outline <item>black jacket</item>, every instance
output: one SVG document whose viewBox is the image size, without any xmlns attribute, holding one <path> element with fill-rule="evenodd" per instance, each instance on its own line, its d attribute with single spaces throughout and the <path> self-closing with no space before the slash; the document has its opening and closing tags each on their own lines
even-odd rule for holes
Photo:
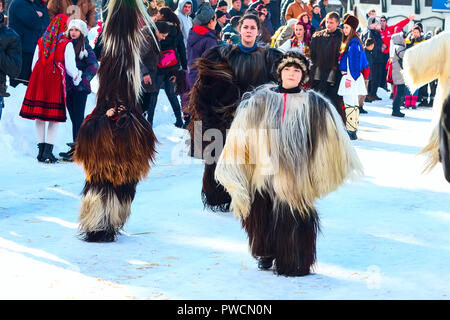
<svg viewBox="0 0 450 320">
<path fill-rule="evenodd" d="M 47 7 L 37 0 L 33 2 L 26 0 L 13 0 L 9 7 L 8 20 L 9 27 L 13 29 L 20 37 L 22 42 L 22 48 L 23 52 L 34 53 L 38 40 L 43 34 L 49 24 L 49 16 Z M 44 16 L 39 17 L 36 11 L 42 12 Z"/>
<path fill-rule="evenodd" d="M 13 30 L 7 27 L 3 24 L 0 24 L 0 72 L 7 75 L 11 77 L 16 77 L 20 73 L 21 69 L 22 62 L 21 47 L 21 43 L 19 35 Z M 6 79 L 0 79 L 3 81 Z"/>
<path fill-rule="evenodd" d="M 372 63 L 375 64 L 383 64 L 385 63 L 385 59 L 382 50 L 383 41 L 381 37 L 381 34 L 377 30 L 367 29 L 362 36 L 362 43 L 366 43 L 364 42 L 369 38 L 373 39 L 375 44 L 374 43 L 374 47 L 372 51 Z"/>
<path fill-rule="evenodd" d="M 330 70 L 338 70 L 338 61 L 340 54 L 340 48 L 342 40 L 342 31 L 338 28 L 335 32 L 331 33 L 326 29 L 316 32 L 312 37 L 310 45 L 310 50 L 312 65 L 312 73 L 314 74 L 316 68 L 319 68 L 322 73 L 326 73 L 328 74 Z"/>
<path fill-rule="evenodd" d="M 179 69 L 180 65 L 183 70 L 187 70 L 186 48 L 184 44 L 183 36 L 180 30 L 176 26 L 169 22 L 168 22 L 170 27 L 169 32 L 166 38 L 161 41 L 161 51 L 163 51 L 171 49 L 175 50 L 178 62 L 177 66 L 170 67 L 171 70 L 166 70 L 173 75 L 175 71 Z"/>
<path fill-rule="evenodd" d="M 160 59 L 160 52 L 158 47 L 155 41 L 149 31 L 148 27 L 143 28 L 143 33 L 146 39 L 145 45 L 141 48 L 141 66 L 140 64 L 141 72 L 141 77 L 148 75 L 152 78 L 152 85 L 146 84 L 142 81 L 142 85 L 145 92 L 149 93 L 151 92 L 155 92 L 160 89 L 155 87 L 155 83 L 156 85 L 157 65 Z"/>
</svg>

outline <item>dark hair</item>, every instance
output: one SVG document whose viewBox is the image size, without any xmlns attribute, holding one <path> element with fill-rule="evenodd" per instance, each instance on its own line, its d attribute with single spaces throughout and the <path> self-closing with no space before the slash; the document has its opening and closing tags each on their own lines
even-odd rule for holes
<svg viewBox="0 0 450 320">
<path fill-rule="evenodd" d="M 170 7 L 165 6 L 159 10 L 159 13 L 164 16 L 164 21 L 170 22 L 176 25 L 178 32 L 181 32 L 180 23 L 180 21 L 177 16 L 172 10 Z"/>
<path fill-rule="evenodd" d="M 239 23 L 239 27 L 242 27 L 242 25 L 245 20 L 254 20 L 256 23 L 258 30 L 261 30 L 261 23 L 257 15 L 253 14 L 246 14 L 240 18 Z"/>
<path fill-rule="evenodd" d="M 340 17 L 338 13 L 334 11 L 327 13 L 326 17 L 324 18 L 327 19 L 334 19 L 339 22 L 340 21 Z"/>
<path fill-rule="evenodd" d="M 74 47 L 74 52 L 75 50 L 76 57 L 79 57 L 80 52 L 84 49 L 85 49 L 85 38 L 82 32 L 80 30 L 80 36 L 76 39 L 76 43 Z M 70 38 L 70 34 L 69 32 L 69 36 Z"/>
<path fill-rule="evenodd" d="M 169 33 L 169 24 L 165 21 L 156 21 L 155 24 L 159 33 L 163 33 L 164 34 Z"/>
<path fill-rule="evenodd" d="M 364 44 L 366 48 L 367 47 L 376 43 L 374 42 L 373 38 L 369 38 L 367 39 L 366 40 Z"/>
<path fill-rule="evenodd" d="M 235 2 L 239 0 L 237 0 L 232 0 L 232 4 L 233 3 Z M 238 1 L 241 1 L 242 4 L 242 0 L 240 0 Z"/>
<path fill-rule="evenodd" d="M 239 25 L 239 21 L 241 17 L 239 16 L 235 16 L 230 19 L 230 23 L 233 28 L 235 28 Z"/>
</svg>

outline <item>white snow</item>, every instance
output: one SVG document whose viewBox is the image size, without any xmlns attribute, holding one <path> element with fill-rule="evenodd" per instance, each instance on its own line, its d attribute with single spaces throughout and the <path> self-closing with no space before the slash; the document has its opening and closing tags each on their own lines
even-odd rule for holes
<svg viewBox="0 0 450 320">
<path fill-rule="evenodd" d="M 392 117 L 388 94 L 380 89 L 383 100 L 366 106 L 369 114 L 361 115 L 357 141 L 352 142 L 364 166 L 366 176 L 355 183 L 345 185 L 317 203 L 321 221 L 321 230 L 317 245 L 317 263 L 314 273 L 306 277 L 290 278 L 259 270 L 256 262 L 249 253 L 246 234 L 233 214 L 216 214 L 203 210 L 200 195 L 203 164 L 182 155 L 185 131 L 172 126 L 175 120 L 165 94 L 161 92 L 155 116 L 155 131 L 159 140 L 157 160 L 148 177 L 138 185 L 131 215 L 116 243 L 86 243 L 77 238 L 77 219 L 84 176 L 82 169 L 74 163 L 43 164 L 36 161 L 37 151 L 33 121 L 23 119 L 18 115 L 26 88 L 21 84 L 16 88 L 8 87 L 11 97 L 6 99 L 0 126 L 0 299 L 447 299 L 450 294 L 450 232 L 450 185 L 446 182 L 440 165 L 428 174 L 421 174 L 425 157 L 417 154 L 426 143 L 431 131 L 432 108 L 405 109 L 406 117 L 402 119 Z M 59 127 L 54 153 L 68 150 L 65 143 L 71 141 L 71 124 L 70 120 Z M 95 103 L 95 94 L 90 94 L 86 113 L 91 111 Z"/>
</svg>

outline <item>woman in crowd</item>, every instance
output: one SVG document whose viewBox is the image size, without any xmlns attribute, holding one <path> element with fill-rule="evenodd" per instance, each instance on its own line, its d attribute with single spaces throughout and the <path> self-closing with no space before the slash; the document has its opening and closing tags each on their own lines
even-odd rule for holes
<svg viewBox="0 0 450 320">
<path fill-rule="evenodd" d="M 87 38 L 88 30 L 86 23 L 79 19 L 72 19 L 69 24 L 67 35 L 74 47 L 75 51 L 75 56 L 77 68 L 82 71 L 81 83 L 77 86 L 74 86 L 69 76 L 66 80 L 67 86 L 67 108 L 72 124 L 72 132 L 73 142 L 67 144 L 71 149 L 67 152 L 63 152 L 59 154 L 63 160 L 72 161 L 72 157 L 74 152 L 76 137 L 77 139 L 79 129 L 84 119 L 87 97 L 91 92 L 90 82 L 96 75 L 98 68 L 98 63 L 94 52 L 89 43 Z"/>
<path fill-rule="evenodd" d="M 32 72 L 21 109 L 20 116 L 28 119 L 35 120 L 36 124 L 38 143 L 38 161 L 53 163 L 58 161 L 52 152 L 58 123 L 66 121 L 66 74 L 71 77 L 74 86 L 78 86 L 82 78 L 82 72 L 77 68 L 74 47 L 72 43 L 66 36 L 68 17 L 63 14 L 58 14 L 51 22 L 46 31 L 39 40 L 35 50 L 32 62 Z M 47 135 L 45 134 L 46 128 L 47 122 Z"/>
</svg>

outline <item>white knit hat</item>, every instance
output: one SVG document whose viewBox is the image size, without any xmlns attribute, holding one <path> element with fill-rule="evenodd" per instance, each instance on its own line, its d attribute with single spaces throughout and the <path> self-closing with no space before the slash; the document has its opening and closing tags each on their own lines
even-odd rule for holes
<svg viewBox="0 0 450 320">
<path fill-rule="evenodd" d="M 73 19 L 69 21 L 69 22 L 67 30 L 67 34 L 69 35 L 69 32 L 72 27 L 74 27 L 80 31 L 83 35 L 85 37 L 87 37 L 89 31 L 87 25 L 83 20 L 77 19 Z"/>
</svg>

